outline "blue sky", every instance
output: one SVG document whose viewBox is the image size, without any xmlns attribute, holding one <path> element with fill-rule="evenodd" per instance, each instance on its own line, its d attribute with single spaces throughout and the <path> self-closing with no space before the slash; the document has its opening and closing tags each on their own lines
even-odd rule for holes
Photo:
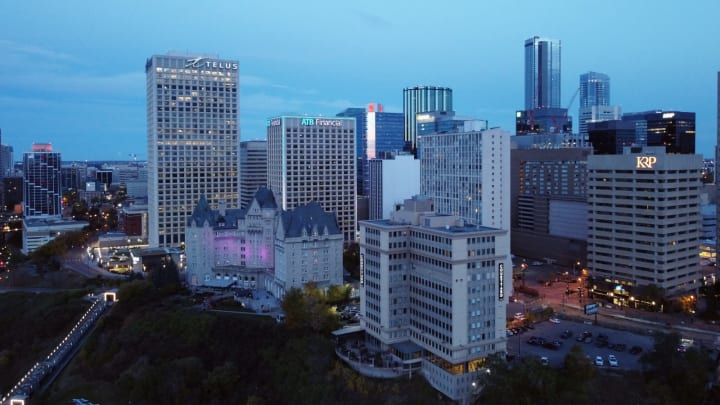
<svg viewBox="0 0 720 405">
<path fill-rule="evenodd" d="M 372 102 L 384 103 L 386 111 L 402 111 L 402 88 L 417 85 L 449 86 L 454 90 L 454 107 L 459 115 L 479 117 L 514 133 L 514 111 L 523 107 L 523 41 L 534 34 L 562 40 L 562 103 L 566 105 L 577 87 L 580 74 L 592 70 L 608 74 L 611 79 L 611 101 L 627 112 L 661 109 L 697 112 L 697 152 L 711 157 L 716 140 L 717 73 L 720 68 L 720 53 L 718 49 L 720 4 L 717 0 L 671 1 L 583 0 L 505 1 L 302 1 L 142 1 L 34 1 L 4 0 L 0 2 L 0 122 L 4 143 L 14 146 L 16 160 L 35 142 L 51 142 L 66 160 L 126 160 L 130 153 L 146 160 L 145 59 L 151 55 L 173 51 L 211 53 L 240 61 L 240 123 L 242 140 L 265 138 L 265 118 L 282 113 L 333 115 L 346 107 L 361 107 Z M 569 112 L 577 117 L 577 99 Z"/>
</svg>

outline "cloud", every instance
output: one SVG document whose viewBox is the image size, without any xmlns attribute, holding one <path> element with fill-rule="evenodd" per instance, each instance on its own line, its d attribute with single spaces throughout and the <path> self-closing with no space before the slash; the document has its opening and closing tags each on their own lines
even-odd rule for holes
<svg viewBox="0 0 720 405">
<path fill-rule="evenodd" d="M 34 74 L 8 74 L 0 75 L 0 87 L 6 88 L 9 93 L 14 91 L 20 94 L 45 93 L 55 93 L 66 96 L 80 96 L 90 98 L 94 97 L 109 98 L 145 98 L 146 79 L 144 72 L 132 72 L 107 75 L 99 75 L 70 73 L 66 74 L 58 73 Z"/>
<path fill-rule="evenodd" d="M 283 84 L 277 83 L 263 77 L 247 74 L 240 74 L 239 83 L 241 89 L 249 87 L 258 87 L 277 90 L 281 90 L 307 95 L 315 95 L 319 93 L 316 89 L 306 89 L 293 87 Z"/>
<path fill-rule="evenodd" d="M 72 55 L 66 53 L 60 52 L 34 45 L 20 43 L 13 41 L 0 39 L 0 51 L 5 57 L 10 56 L 20 57 L 43 58 L 47 60 L 62 61 L 75 63 L 80 61 L 79 59 Z"/>
<path fill-rule="evenodd" d="M 384 18 L 378 15 L 370 13 L 360 10 L 354 10 L 353 12 L 360 20 L 371 28 L 381 28 L 385 29 L 390 28 L 394 25 L 390 20 Z"/>
</svg>

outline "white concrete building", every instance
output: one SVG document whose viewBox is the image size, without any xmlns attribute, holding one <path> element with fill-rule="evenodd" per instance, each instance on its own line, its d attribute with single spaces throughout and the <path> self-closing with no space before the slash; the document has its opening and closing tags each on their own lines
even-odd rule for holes
<svg viewBox="0 0 720 405">
<path fill-rule="evenodd" d="M 498 128 L 488 130 L 424 135 L 419 138 L 421 194 L 435 200 L 436 211 L 459 216 L 472 223 L 506 230 L 510 230 L 510 133 Z"/>
<path fill-rule="evenodd" d="M 380 350 L 390 352 L 403 362 L 406 369 L 419 368 L 432 386 L 454 400 L 468 399 L 472 392 L 472 383 L 476 381 L 484 360 L 489 354 L 506 351 L 506 305 L 512 286 L 512 272 L 508 231 L 471 224 L 459 217 L 437 214 L 432 200 L 422 197 L 406 200 L 402 210 L 393 212 L 389 219 L 360 222 L 361 290 L 361 323 L 368 336 L 368 343 Z"/>
<path fill-rule="evenodd" d="M 411 153 L 395 155 L 392 159 L 370 159 L 369 164 L 369 181 L 370 185 L 369 206 L 369 219 L 379 219 L 388 218 L 395 209 L 403 204 L 404 199 L 410 196 L 420 194 L 420 160 L 414 158 Z"/>
<path fill-rule="evenodd" d="M 153 55 L 146 63 L 147 91 L 148 171 L 149 243 L 152 247 L 179 246 L 184 242 L 186 221 L 200 197 L 205 195 L 211 208 L 218 209 L 222 203 L 228 209 L 239 208 L 238 183 L 239 160 L 238 101 L 238 61 L 220 60 L 217 56 L 205 55 L 168 55 Z"/>
<path fill-rule="evenodd" d="M 281 209 L 290 210 L 300 205 L 315 201 L 326 211 L 335 213 L 345 241 L 350 242 L 356 240 L 356 211 L 357 199 L 356 180 L 355 137 L 356 123 L 354 118 L 338 117 L 279 116 L 268 120 L 267 134 L 268 166 L 268 186 L 274 193 Z"/>
<path fill-rule="evenodd" d="M 23 245 L 21 250 L 23 254 L 27 255 L 33 252 L 43 245 L 53 240 L 57 237 L 65 233 L 73 231 L 80 231 L 90 224 L 86 221 L 66 220 L 56 216 L 54 217 L 32 217 L 23 219 Z"/>
<path fill-rule="evenodd" d="M 702 234 L 702 227 L 700 207 L 702 155 L 666 154 L 663 147 L 625 147 L 623 155 L 592 155 L 588 157 L 588 267 L 592 276 L 617 286 L 628 287 L 654 284 L 666 291 L 669 296 L 698 288 L 701 277 L 699 262 L 699 250 Z"/>
</svg>

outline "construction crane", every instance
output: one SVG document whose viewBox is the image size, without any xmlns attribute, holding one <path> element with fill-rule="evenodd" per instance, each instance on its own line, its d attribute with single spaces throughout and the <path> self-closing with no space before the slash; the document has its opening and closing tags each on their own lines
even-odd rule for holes
<svg viewBox="0 0 720 405">
<path fill-rule="evenodd" d="M 573 104 L 580 91 L 580 87 L 578 87 L 571 98 L 569 103 L 568 104 L 566 109 L 569 111 Z"/>
</svg>

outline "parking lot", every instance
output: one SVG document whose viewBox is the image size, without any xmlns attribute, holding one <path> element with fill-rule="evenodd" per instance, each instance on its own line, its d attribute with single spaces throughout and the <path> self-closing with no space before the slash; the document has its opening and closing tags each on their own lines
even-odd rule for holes
<svg viewBox="0 0 720 405">
<path fill-rule="evenodd" d="M 508 337 L 508 355 L 513 356 L 528 356 L 547 357 L 549 365 L 555 367 L 560 367 L 573 345 L 577 344 L 581 346 L 584 353 L 593 361 L 599 354 L 604 360 L 604 367 L 608 367 L 608 355 L 612 354 L 616 356 L 619 368 L 628 369 L 640 369 L 639 354 L 631 354 L 630 349 L 634 346 L 641 347 L 643 352 L 651 349 L 654 342 L 652 336 L 635 334 L 630 332 L 612 329 L 597 325 L 574 322 L 560 319 L 559 323 L 541 322 L 533 325 L 534 329 L 529 329 Z M 592 335 L 582 343 L 576 340 L 586 332 Z M 565 331 L 570 331 L 570 336 L 561 337 Z M 598 343 L 598 341 L 605 341 L 605 343 Z M 597 347 L 601 345 L 605 347 Z"/>
</svg>

